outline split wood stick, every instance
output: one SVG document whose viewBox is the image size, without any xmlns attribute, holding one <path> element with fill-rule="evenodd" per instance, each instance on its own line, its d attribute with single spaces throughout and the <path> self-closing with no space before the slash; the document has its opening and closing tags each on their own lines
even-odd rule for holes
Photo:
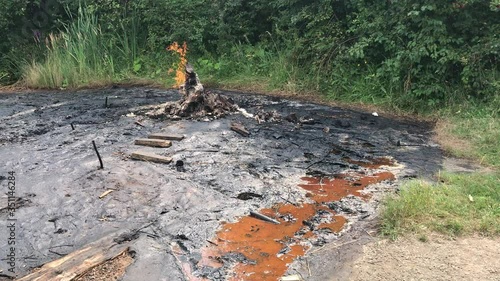
<svg viewBox="0 0 500 281">
<path fill-rule="evenodd" d="M 138 152 L 134 152 L 131 154 L 131 158 L 135 160 L 146 161 L 158 163 L 162 163 L 167 164 L 171 162 L 173 158 L 158 155 L 151 153 L 136 151 Z"/>
<path fill-rule="evenodd" d="M 135 139 L 135 144 L 138 145 L 148 146 L 155 147 L 162 147 L 164 148 L 169 147 L 173 144 L 169 141 L 156 139 L 137 139 L 136 141 Z"/>
<path fill-rule="evenodd" d="M 183 135 L 170 134 L 162 133 L 153 133 L 155 134 L 151 134 L 147 137 L 150 139 L 155 139 L 168 140 L 172 140 L 179 141 L 185 138 L 184 137 Z"/>
</svg>

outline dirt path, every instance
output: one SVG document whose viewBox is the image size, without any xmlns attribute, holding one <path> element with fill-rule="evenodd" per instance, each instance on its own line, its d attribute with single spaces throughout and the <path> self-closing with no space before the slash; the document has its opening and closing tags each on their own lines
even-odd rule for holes
<svg viewBox="0 0 500 281">
<path fill-rule="evenodd" d="M 441 281 L 469 280 L 496 281 L 500 280 L 500 239 L 477 237 L 459 238 L 455 240 L 434 235 L 427 242 L 422 242 L 414 237 L 406 238 L 393 242 L 386 240 L 382 240 L 365 245 L 361 257 L 354 264 L 350 280 L 354 281 L 371 280 L 375 281 L 404 280 L 420 280 Z"/>
</svg>

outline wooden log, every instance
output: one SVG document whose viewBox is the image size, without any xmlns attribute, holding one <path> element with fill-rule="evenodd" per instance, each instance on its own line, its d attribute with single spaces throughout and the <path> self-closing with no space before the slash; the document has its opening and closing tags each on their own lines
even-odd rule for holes
<svg viewBox="0 0 500 281">
<path fill-rule="evenodd" d="M 129 247 L 128 243 L 124 243 L 120 244 L 114 241 L 117 235 L 112 235 L 103 238 L 84 247 L 61 258 L 45 264 L 38 270 L 17 280 L 20 281 L 70 281 L 81 276 L 94 267 L 99 265 L 109 260 L 113 259 L 127 251 Z"/>
<path fill-rule="evenodd" d="M 135 140 L 135 145 L 139 145 L 155 147 L 161 147 L 166 148 L 164 147 L 169 147 L 173 144 L 169 141 L 156 139 L 139 139 Z"/>
<path fill-rule="evenodd" d="M 148 161 L 158 163 L 162 163 L 167 164 L 171 162 L 173 158 L 159 155 L 152 153 L 138 151 L 131 153 L 131 158 L 135 160 Z"/>
<path fill-rule="evenodd" d="M 241 135 L 246 137 L 250 135 L 250 133 L 242 124 L 233 122 L 231 125 L 230 129 L 240 134 Z"/>
<path fill-rule="evenodd" d="M 184 137 L 183 135 L 172 134 L 162 133 L 153 133 L 155 134 L 151 134 L 147 137 L 150 139 L 155 139 L 168 140 L 172 140 L 179 141 L 185 138 Z"/>
</svg>

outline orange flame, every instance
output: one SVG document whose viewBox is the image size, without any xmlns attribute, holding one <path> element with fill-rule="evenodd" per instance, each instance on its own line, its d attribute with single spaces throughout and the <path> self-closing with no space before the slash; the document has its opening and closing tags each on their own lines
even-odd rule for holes
<svg viewBox="0 0 500 281">
<path fill-rule="evenodd" d="M 175 81 L 174 87 L 179 87 L 185 83 L 185 67 L 187 63 L 186 55 L 187 51 L 187 45 L 185 41 L 181 47 L 176 41 L 169 46 L 167 48 L 168 51 L 172 51 L 178 53 L 180 57 L 180 60 L 177 66 Z M 174 71 L 173 69 L 169 69 L 168 74 L 172 73 Z"/>
</svg>

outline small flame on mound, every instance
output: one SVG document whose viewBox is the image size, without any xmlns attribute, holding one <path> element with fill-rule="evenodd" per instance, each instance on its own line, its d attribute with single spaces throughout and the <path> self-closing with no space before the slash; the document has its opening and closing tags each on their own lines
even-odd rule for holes
<svg viewBox="0 0 500 281">
<path fill-rule="evenodd" d="M 168 51 L 172 51 L 178 53 L 180 57 L 179 63 L 178 63 L 176 72 L 175 81 L 174 87 L 179 87 L 185 83 L 185 67 L 187 63 L 186 52 L 187 54 L 187 46 L 186 42 L 184 42 L 181 47 L 176 41 L 169 46 L 167 48 Z M 171 69 L 169 69 L 168 74 L 170 74 L 174 71 L 171 67 Z"/>
</svg>

